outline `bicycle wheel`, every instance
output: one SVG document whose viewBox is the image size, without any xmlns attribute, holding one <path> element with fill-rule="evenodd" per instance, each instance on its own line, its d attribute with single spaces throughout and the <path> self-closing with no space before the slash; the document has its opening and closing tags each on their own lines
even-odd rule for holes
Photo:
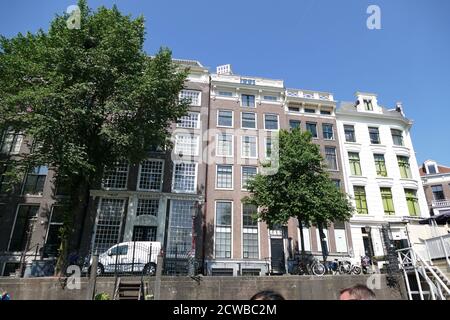
<svg viewBox="0 0 450 320">
<path fill-rule="evenodd" d="M 361 267 L 357 266 L 353 266 L 352 271 L 353 274 L 357 275 L 361 274 Z"/>
<path fill-rule="evenodd" d="M 312 272 L 314 275 L 321 276 L 325 274 L 326 270 L 325 266 L 321 263 L 319 262 L 315 262 L 312 266 Z"/>
</svg>

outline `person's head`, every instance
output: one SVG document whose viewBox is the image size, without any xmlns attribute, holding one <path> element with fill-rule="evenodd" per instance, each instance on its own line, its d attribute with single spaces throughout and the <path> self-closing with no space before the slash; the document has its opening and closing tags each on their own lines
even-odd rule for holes
<svg viewBox="0 0 450 320">
<path fill-rule="evenodd" d="M 340 291 L 340 300 L 376 300 L 376 296 L 374 292 L 365 285 L 359 284 L 355 285 L 355 286 L 344 289 Z"/>
<path fill-rule="evenodd" d="M 283 296 L 280 294 L 274 291 L 268 290 L 264 290 L 266 291 L 261 291 L 252 296 L 250 300 L 285 300 Z"/>
</svg>

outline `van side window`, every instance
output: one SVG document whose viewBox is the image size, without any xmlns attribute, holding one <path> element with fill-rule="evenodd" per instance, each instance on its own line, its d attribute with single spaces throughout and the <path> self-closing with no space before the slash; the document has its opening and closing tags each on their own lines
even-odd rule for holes
<svg viewBox="0 0 450 320">
<path fill-rule="evenodd" d="M 128 246 L 126 245 L 122 246 L 118 246 L 111 249 L 111 255 L 126 255 L 128 251 Z"/>
</svg>

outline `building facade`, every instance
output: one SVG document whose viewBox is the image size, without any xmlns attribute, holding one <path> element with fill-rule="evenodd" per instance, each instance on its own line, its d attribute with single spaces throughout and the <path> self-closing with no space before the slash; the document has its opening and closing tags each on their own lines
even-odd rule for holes
<svg viewBox="0 0 450 320">
<path fill-rule="evenodd" d="M 435 215 L 450 212 L 450 167 L 444 166 L 439 164 L 433 160 L 427 160 L 422 165 L 419 170 L 422 180 L 424 190 L 430 214 L 431 215 Z"/>
<path fill-rule="evenodd" d="M 340 138 L 346 181 L 346 190 L 354 203 L 356 212 L 350 221 L 354 255 L 358 258 L 365 255 L 372 256 L 383 256 L 387 253 L 384 247 L 383 241 L 382 226 L 390 225 L 391 237 L 399 247 L 407 245 L 408 235 L 406 231 L 405 221 L 409 219 L 417 219 L 429 216 L 410 133 L 412 122 L 405 117 L 401 104 L 397 105 L 395 109 L 389 110 L 379 105 L 375 94 L 357 92 L 356 97 L 356 103 L 343 103 L 336 113 L 338 132 Z"/>
</svg>

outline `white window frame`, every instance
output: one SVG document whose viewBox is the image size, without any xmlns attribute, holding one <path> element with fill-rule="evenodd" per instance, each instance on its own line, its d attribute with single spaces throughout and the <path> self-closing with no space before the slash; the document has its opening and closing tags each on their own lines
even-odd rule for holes
<svg viewBox="0 0 450 320">
<path fill-rule="evenodd" d="M 305 245 L 305 251 L 308 252 L 312 252 L 311 235 L 310 228 L 305 228 L 307 227 L 302 226 L 304 238 Z M 302 250 L 301 245 L 301 238 L 300 229 L 301 228 L 297 227 L 298 246 L 300 252 Z M 308 246 L 306 246 L 306 242 L 308 242 Z M 306 240 L 307 238 L 307 241 L 305 241 Z"/>
<path fill-rule="evenodd" d="M 256 166 L 246 165 L 242 165 L 241 168 L 241 190 L 244 191 L 248 191 L 246 190 L 248 189 L 244 188 L 243 179 L 243 171 L 244 167 L 249 167 L 256 168 L 256 174 L 254 175 L 258 174 L 258 167 Z"/>
<path fill-rule="evenodd" d="M 186 137 L 191 137 L 192 139 L 190 143 L 190 145 L 194 145 L 195 146 L 189 150 L 193 151 L 194 152 L 184 153 L 181 154 L 184 156 L 198 156 L 199 154 L 199 135 L 197 135 L 189 133 L 177 133 L 179 134 L 175 134 L 175 139 L 174 154 L 179 155 L 181 150 L 182 151 L 186 151 L 182 149 L 187 145 Z M 180 137 L 184 137 L 184 141 L 180 146 L 179 142 Z"/>
<path fill-rule="evenodd" d="M 235 127 L 234 126 L 234 112 L 233 110 L 225 109 L 217 109 L 216 127 L 231 128 Z M 219 122 L 219 117 L 220 111 L 226 111 L 231 112 L 231 126 L 220 125 Z"/>
<path fill-rule="evenodd" d="M 128 182 L 130 170 L 130 165 L 128 161 L 127 162 L 127 171 L 125 187 L 123 188 L 117 188 L 105 187 L 103 181 L 102 182 L 101 187 L 102 185 L 102 189 L 109 191 L 110 190 L 127 190 L 128 186 Z M 103 178 L 104 180 L 104 177 Z"/>
<path fill-rule="evenodd" d="M 192 98 L 190 105 L 193 106 L 201 106 L 202 94 L 202 92 L 198 90 L 186 89 L 184 89 L 180 91 L 179 98 L 182 99 L 183 92 L 186 93 L 194 93 L 198 94 L 197 103 L 197 104 L 192 103 Z"/>
<path fill-rule="evenodd" d="M 250 112 L 242 111 L 241 114 L 241 127 L 242 129 L 251 130 L 257 130 L 258 126 L 257 125 L 257 113 L 255 112 Z M 247 127 L 243 127 L 243 114 L 245 113 L 250 114 L 254 114 L 255 119 L 254 120 L 255 126 L 251 128 Z"/>
<path fill-rule="evenodd" d="M 252 228 L 250 229 L 255 229 L 257 230 L 258 248 L 258 257 L 256 258 L 245 258 L 244 255 L 244 232 L 245 234 L 244 229 L 248 229 L 244 227 L 243 219 L 243 215 L 244 203 L 241 202 L 241 227 L 242 225 L 241 232 L 241 255 L 242 259 L 252 260 L 251 259 L 257 260 L 261 259 L 261 233 L 259 220 L 257 223 L 257 227 L 256 228 Z M 258 209 L 257 207 L 257 211 L 259 211 Z"/>
<path fill-rule="evenodd" d="M 280 127 L 280 123 L 279 114 L 273 113 L 264 113 L 264 130 L 267 131 L 279 131 Z M 267 129 L 266 126 L 266 116 L 268 115 L 272 115 L 270 116 L 276 115 L 277 117 L 277 129 Z"/>
<path fill-rule="evenodd" d="M 233 190 L 234 188 L 234 167 L 233 165 L 225 164 L 216 164 L 216 174 L 215 185 L 215 189 L 220 190 Z M 219 166 L 231 167 L 231 188 L 226 188 L 218 187 L 219 179 L 218 172 Z"/>
<path fill-rule="evenodd" d="M 144 160 L 145 161 L 159 162 L 162 163 L 162 167 L 161 176 L 160 185 L 159 189 L 150 189 L 140 188 L 141 173 L 142 167 L 142 163 L 143 162 L 139 163 L 139 167 L 137 183 L 136 189 L 139 191 L 158 191 L 158 192 L 162 191 L 162 189 L 164 178 L 164 164 L 165 164 L 164 160 L 160 159 L 155 159 L 152 158 Z"/>
<path fill-rule="evenodd" d="M 16 155 L 20 153 L 21 147 L 23 143 L 24 135 L 21 131 L 16 133 L 11 127 L 6 130 L 5 129 L 1 137 L 0 144 L 0 153 L 4 153 L 8 155 Z M 8 143 L 9 145 L 9 150 L 3 150 Z M 11 140 L 7 142 L 7 137 L 11 137 L 12 136 Z"/>
<path fill-rule="evenodd" d="M 213 250 L 213 254 L 214 258 L 219 259 L 232 259 L 234 258 L 233 251 L 234 227 L 233 229 L 234 217 L 234 201 L 232 200 L 225 200 L 219 199 L 214 201 L 214 231 Z M 217 203 L 220 202 L 226 202 L 231 203 L 231 222 L 230 226 L 231 232 L 231 243 L 230 258 L 226 258 L 222 257 L 218 258 L 216 256 L 216 237 L 217 231 L 216 233 L 217 227 Z"/>
<path fill-rule="evenodd" d="M 270 139 L 271 141 L 271 146 L 273 151 L 273 144 L 272 137 L 266 137 L 268 136 L 264 137 L 264 158 L 267 159 L 271 159 L 271 156 L 268 156 L 267 151 L 268 153 L 267 146 L 267 140 Z"/>
<path fill-rule="evenodd" d="M 188 114 L 179 118 L 177 124 L 176 122 L 176 127 L 179 128 L 199 129 L 200 129 L 200 122 L 201 116 L 200 112 L 194 111 L 188 111 Z M 183 118 L 189 117 L 194 114 L 197 116 L 196 123 L 195 127 L 188 126 L 182 125 Z M 190 119 L 183 119 L 187 121 L 193 121 Z M 195 124 L 195 121 L 194 122 Z"/>
<path fill-rule="evenodd" d="M 240 99 L 240 106 L 244 108 L 255 109 L 257 104 L 257 96 L 256 94 L 246 93 L 241 93 L 239 97 Z M 242 97 L 243 95 L 252 96 L 254 97 L 254 106 L 244 106 L 243 103 L 243 99 Z"/>
<path fill-rule="evenodd" d="M 241 136 L 241 156 L 242 158 L 251 159 L 257 159 L 258 157 L 258 137 L 256 136 L 248 135 L 245 135 Z M 251 137 L 255 139 L 255 153 L 256 153 L 254 157 L 253 158 L 250 154 L 249 156 L 244 155 L 244 141 L 243 141 L 245 137 Z"/>
<path fill-rule="evenodd" d="M 230 133 L 226 133 L 224 132 L 216 135 L 216 156 L 225 157 L 234 157 L 234 135 Z M 230 155 L 226 155 L 220 154 L 218 153 L 219 147 L 219 137 L 220 135 L 231 136 L 231 153 Z"/>
<path fill-rule="evenodd" d="M 198 171 L 198 164 L 197 162 L 181 161 L 175 161 L 174 160 L 173 165 L 172 184 L 171 189 L 173 193 L 188 193 L 192 194 L 197 192 Z M 194 190 L 192 191 L 180 190 L 174 189 L 175 185 L 176 165 L 181 163 L 190 164 L 194 164 L 195 168 L 194 188 Z"/>
</svg>

